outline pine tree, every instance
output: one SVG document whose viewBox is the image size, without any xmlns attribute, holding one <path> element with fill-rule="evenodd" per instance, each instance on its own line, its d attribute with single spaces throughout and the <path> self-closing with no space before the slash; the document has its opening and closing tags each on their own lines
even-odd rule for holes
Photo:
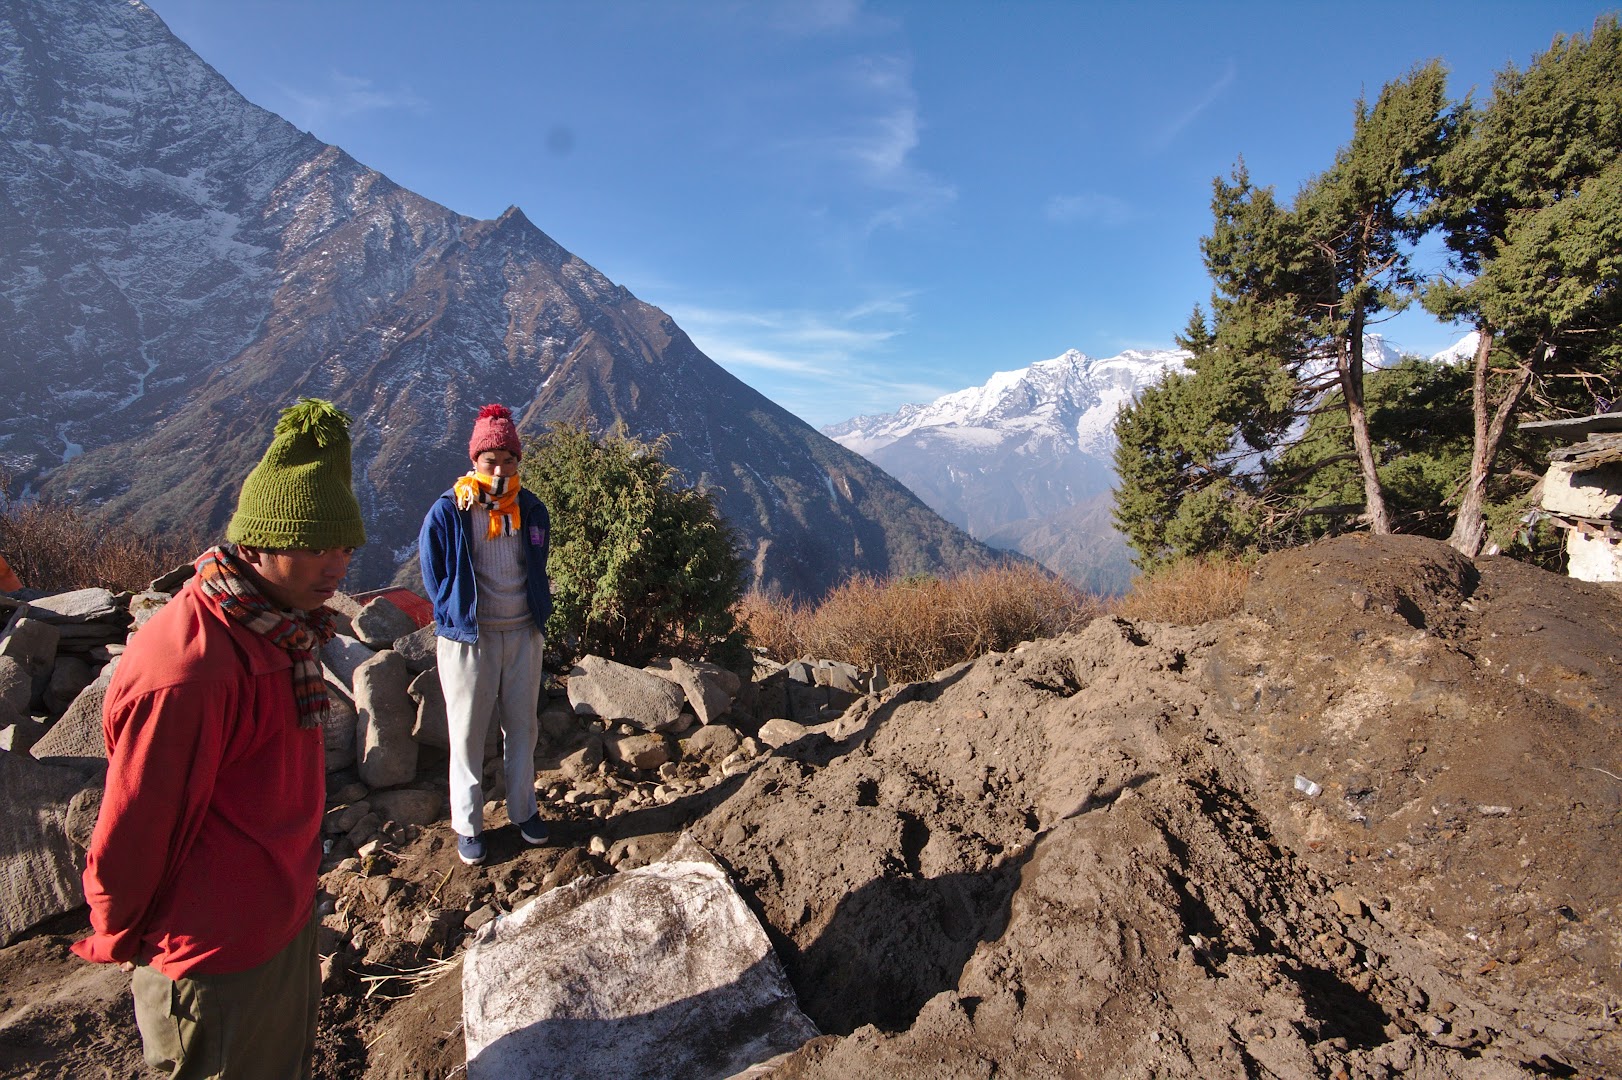
<svg viewBox="0 0 1622 1080">
<path fill-rule="evenodd" d="M 1468 555 L 1481 551 L 1486 533 L 1484 513 L 1496 460 L 1514 418 L 1533 399 L 1545 413 L 1589 410 L 1592 394 L 1571 391 L 1599 389 L 1608 397 L 1622 367 L 1622 171 L 1622 30 L 1614 16 L 1596 21 L 1591 36 L 1560 37 L 1523 72 L 1511 66 L 1498 75 L 1490 103 L 1469 117 L 1467 135 L 1441 160 L 1439 209 L 1452 259 L 1453 278 L 1436 284 L 1426 295 L 1426 306 L 1441 316 L 1469 321 L 1481 335 L 1473 363 L 1473 452 L 1450 543 Z"/>
<path fill-rule="evenodd" d="M 1433 61 L 1386 85 L 1372 109 L 1362 99 L 1357 103 L 1353 137 L 1332 168 L 1309 184 L 1296 200 L 1311 290 L 1300 298 L 1311 330 L 1305 342 L 1317 361 L 1332 360 L 1362 480 L 1365 511 L 1371 532 L 1389 533 L 1390 522 L 1368 425 L 1364 397 L 1364 337 L 1371 320 L 1383 313 L 1400 311 L 1411 303 L 1419 283 L 1411 265 L 1410 246 L 1425 232 L 1435 164 L 1456 130 L 1457 119 L 1445 100 L 1445 69 Z"/>
<path fill-rule="evenodd" d="M 1229 179 L 1213 180 L 1213 231 L 1202 240 L 1202 252 L 1213 283 L 1211 323 L 1198 308 L 1178 341 L 1192 352 L 1189 376 L 1175 376 L 1125 411 L 1118 421 L 1116 520 L 1147 567 L 1179 554 L 1282 543 L 1297 532 L 1299 477 L 1341 459 L 1340 450 L 1320 464 L 1296 460 L 1284 484 L 1271 465 L 1277 453 L 1327 399 L 1345 413 L 1362 482 L 1362 499 L 1346 515 L 1362 511 L 1374 532 L 1389 532 L 1390 524 L 1365 408 L 1363 338 L 1370 319 L 1410 303 L 1417 281 L 1410 264 L 1409 245 L 1423 231 L 1433 165 L 1456 125 L 1444 99 L 1444 70 L 1433 62 L 1386 86 L 1373 108 L 1358 102 L 1352 139 L 1332 168 L 1309 183 L 1289 208 L 1278 203 L 1272 189 L 1254 185 L 1241 159 Z"/>
</svg>

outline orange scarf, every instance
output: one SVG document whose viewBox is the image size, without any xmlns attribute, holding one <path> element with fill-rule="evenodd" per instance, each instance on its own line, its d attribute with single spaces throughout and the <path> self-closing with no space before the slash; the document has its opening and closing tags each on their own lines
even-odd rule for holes
<svg viewBox="0 0 1622 1080">
<path fill-rule="evenodd" d="M 518 477 L 493 477 L 470 471 L 455 482 L 453 490 L 458 509 L 466 511 L 476 504 L 490 511 L 487 539 L 515 535 L 519 528 L 518 496 L 522 483 Z"/>
</svg>

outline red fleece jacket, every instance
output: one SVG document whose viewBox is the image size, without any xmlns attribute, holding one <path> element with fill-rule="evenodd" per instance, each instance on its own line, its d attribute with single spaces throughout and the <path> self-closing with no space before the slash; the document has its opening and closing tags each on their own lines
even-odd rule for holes
<svg viewBox="0 0 1622 1080">
<path fill-rule="evenodd" d="M 102 718 L 110 765 L 84 878 L 93 934 L 72 946 L 78 955 L 95 962 L 143 961 L 170 978 L 241 971 L 260 965 L 286 946 L 310 918 L 317 880 L 325 780 L 322 730 L 299 727 L 288 652 L 232 621 L 199 591 L 195 579 L 133 636 L 108 689 Z"/>
</svg>

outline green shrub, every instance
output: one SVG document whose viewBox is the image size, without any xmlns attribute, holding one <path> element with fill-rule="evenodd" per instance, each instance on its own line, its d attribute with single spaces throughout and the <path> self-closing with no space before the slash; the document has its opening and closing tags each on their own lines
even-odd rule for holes
<svg viewBox="0 0 1622 1080">
<path fill-rule="evenodd" d="M 679 474 L 662 460 L 663 441 L 649 444 L 618 431 L 597 439 L 580 426 L 556 425 L 529 445 L 522 464 L 523 483 L 547 504 L 551 518 L 550 572 L 555 604 L 547 636 L 568 662 L 589 652 L 629 664 L 643 664 L 657 655 L 707 656 L 725 663 L 742 657 L 742 638 L 730 609 L 742 595 L 744 562 L 736 553 L 733 530 L 719 515 L 709 493 L 681 484 Z"/>
</svg>

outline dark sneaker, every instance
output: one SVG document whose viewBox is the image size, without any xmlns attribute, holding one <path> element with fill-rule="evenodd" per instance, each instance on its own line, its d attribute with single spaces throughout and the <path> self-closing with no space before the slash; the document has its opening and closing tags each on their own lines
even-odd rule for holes
<svg viewBox="0 0 1622 1080">
<path fill-rule="evenodd" d="M 467 865 L 479 865 L 485 861 L 487 853 L 485 843 L 481 836 L 466 836 L 458 835 L 457 842 L 457 850 L 459 858 Z"/>
<path fill-rule="evenodd" d="M 549 831 L 538 813 L 518 826 L 523 839 L 530 845 L 542 845 L 549 839 Z"/>
</svg>

